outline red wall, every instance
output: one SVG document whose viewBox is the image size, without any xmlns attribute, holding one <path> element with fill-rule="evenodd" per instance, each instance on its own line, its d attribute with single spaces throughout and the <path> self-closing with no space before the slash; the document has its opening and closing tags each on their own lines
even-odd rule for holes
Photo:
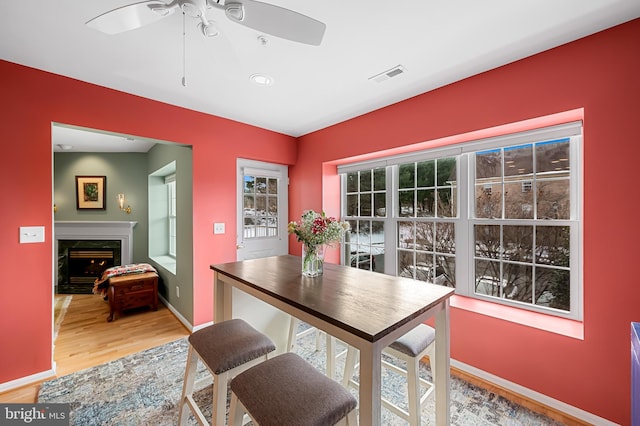
<svg viewBox="0 0 640 426">
<path fill-rule="evenodd" d="M 57 122 L 193 145 L 194 326 L 213 319 L 212 276 L 209 264 L 236 260 L 235 231 L 213 236 L 212 222 L 226 222 L 228 230 L 235 230 L 236 157 L 240 157 L 292 165 L 296 156 L 296 140 L 291 137 L 224 119 L 164 104 L 9 63 L 0 60 L 0 142 L 4 146 L 0 179 L 6 207 L 2 209 L 0 252 L 3 282 L 0 300 L 0 384 L 43 372 L 51 368 L 53 259 L 52 254 L 52 165 L 51 122 Z M 45 244 L 19 244 L 19 226 L 45 226 Z"/>
<path fill-rule="evenodd" d="M 452 358 L 614 422 L 625 425 L 630 423 L 630 321 L 640 321 L 640 278 L 636 268 L 635 243 L 640 240 L 636 223 L 638 157 L 640 150 L 637 125 L 640 112 L 640 19 L 476 76 L 299 138 L 298 160 L 291 170 L 290 216 L 295 217 L 306 208 L 322 209 L 322 164 L 370 152 L 393 148 L 577 109 L 584 108 L 584 339 L 575 339 L 460 309 L 452 308 L 451 341 Z"/>
</svg>

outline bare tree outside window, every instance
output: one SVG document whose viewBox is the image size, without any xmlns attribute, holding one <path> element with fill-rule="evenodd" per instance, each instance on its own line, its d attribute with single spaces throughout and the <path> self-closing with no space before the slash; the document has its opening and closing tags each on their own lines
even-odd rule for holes
<svg viewBox="0 0 640 426">
<path fill-rule="evenodd" d="M 570 208 L 569 139 L 547 142 L 504 148 L 476 154 L 476 185 L 475 206 L 476 218 L 489 219 L 496 224 L 475 224 L 475 293 L 564 310 L 570 310 L 569 249 L 570 227 L 555 225 L 553 220 L 570 218 Z M 491 193 L 478 189 L 491 182 L 492 189 Z M 526 224 L 516 225 L 516 220 L 524 220 Z M 523 191 L 524 187 L 532 189 Z"/>
</svg>

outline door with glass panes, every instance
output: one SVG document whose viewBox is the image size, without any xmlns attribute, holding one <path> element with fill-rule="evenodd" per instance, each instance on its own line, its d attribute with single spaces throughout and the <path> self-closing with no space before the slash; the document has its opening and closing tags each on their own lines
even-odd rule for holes
<svg viewBox="0 0 640 426">
<path fill-rule="evenodd" d="M 249 160 L 239 159 L 237 165 L 237 196 L 238 200 L 237 211 L 237 261 L 288 254 L 288 236 L 287 232 L 288 216 L 288 168 L 285 166 Z M 232 310 L 234 318 L 242 318 L 257 329 L 270 337 L 277 346 L 277 353 L 286 349 L 290 316 L 279 310 L 241 291 L 234 289 Z"/>
</svg>

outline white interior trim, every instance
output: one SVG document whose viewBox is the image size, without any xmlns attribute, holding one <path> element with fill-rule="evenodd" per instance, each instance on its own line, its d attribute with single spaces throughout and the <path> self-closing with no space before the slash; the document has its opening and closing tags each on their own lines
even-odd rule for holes
<svg viewBox="0 0 640 426">
<path fill-rule="evenodd" d="M 133 229 L 137 223 L 136 221 L 56 221 L 54 224 L 54 235 L 55 243 L 54 252 L 57 257 L 58 247 L 58 240 L 121 240 L 121 262 L 123 265 L 132 263 L 133 245 Z"/>
<path fill-rule="evenodd" d="M 31 375 L 22 377 L 11 381 L 5 382 L 0 384 L 0 393 L 1 393 L 15 389 L 28 385 L 46 380 L 51 379 L 56 377 L 55 365 L 54 368 Z"/>
</svg>

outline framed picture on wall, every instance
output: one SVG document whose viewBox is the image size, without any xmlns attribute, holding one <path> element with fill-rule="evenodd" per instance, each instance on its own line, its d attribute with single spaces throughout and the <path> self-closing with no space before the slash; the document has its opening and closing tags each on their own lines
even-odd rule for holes
<svg viewBox="0 0 640 426">
<path fill-rule="evenodd" d="M 76 189 L 77 209 L 96 209 L 105 210 L 106 176 L 76 176 Z"/>
</svg>

